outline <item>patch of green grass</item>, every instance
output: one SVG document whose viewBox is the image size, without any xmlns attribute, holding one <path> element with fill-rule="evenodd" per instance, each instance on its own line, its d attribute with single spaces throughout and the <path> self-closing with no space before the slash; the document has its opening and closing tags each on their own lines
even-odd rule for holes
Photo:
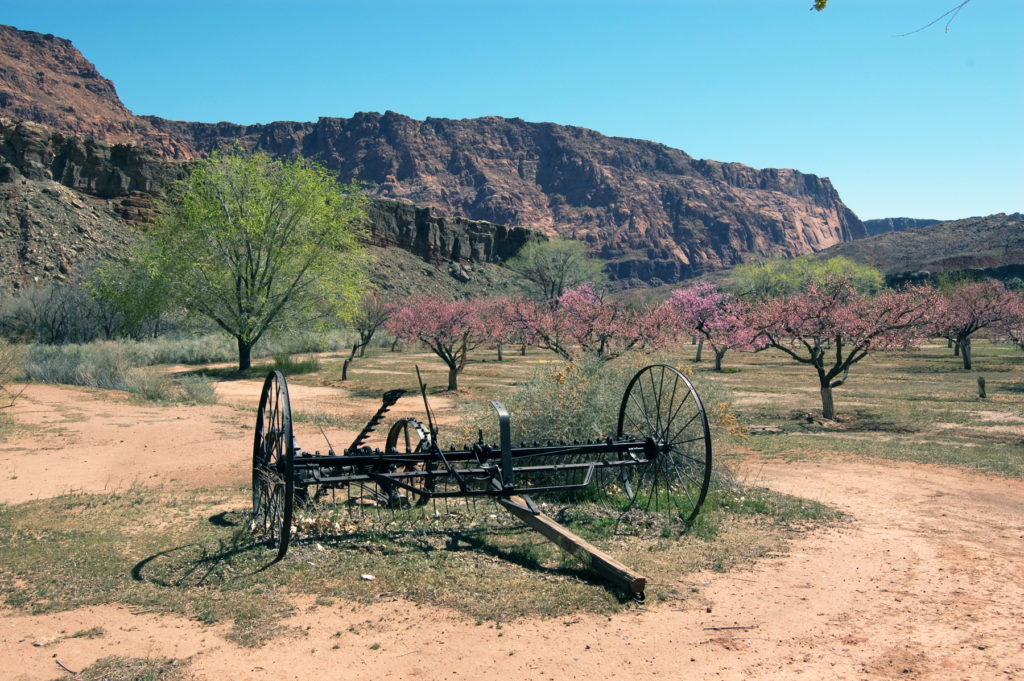
<svg viewBox="0 0 1024 681">
<path fill-rule="evenodd" d="M 724 453 L 746 452 L 789 460 L 856 457 L 886 459 L 962 467 L 979 472 L 1018 477 L 1024 476 L 1024 354 L 1011 346 L 975 340 L 975 370 L 966 372 L 945 345 L 931 344 L 910 353 L 880 353 L 855 364 L 846 383 L 834 391 L 838 421 L 822 422 L 814 374 L 803 366 L 778 362 L 770 353 L 730 353 L 731 359 L 744 370 L 732 375 L 701 374 L 698 378 L 725 385 L 739 397 L 733 409 L 741 422 L 752 427 L 745 443 L 725 443 Z M 977 376 L 986 376 L 988 397 L 983 399 L 977 395 Z"/>
<path fill-rule="evenodd" d="M 14 433 L 18 431 L 19 427 L 16 421 L 4 410 L 0 410 L 0 442 L 4 441 Z"/>
<path fill-rule="evenodd" d="M 300 529 L 285 560 L 275 563 L 276 550 L 256 540 L 248 533 L 247 488 L 183 491 L 136 489 L 114 495 L 78 494 L 0 507 L 0 553 L 4 558 L 0 578 L 0 597 L 7 606 L 39 614 L 104 603 L 117 603 L 189 617 L 203 624 L 232 622 L 231 639 L 242 646 L 259 646 L 285 633 L 279 621 L 292 612 L 295 594 L 310 594 L 319 605 L 341 601 L 367 603 L 398 597 L 457 610 L 481 621 L 501 621 L 527 616 L 569 616 L 581 612 L 614 612 L 630 606 L 630 600 L 574 559 L 491 504 L 483 504 L 477 514 L 434 514 L 422 508 L 419 518 L 348 519 L 342 514 L 313 533 L 301 516 L 296 521 Z M 597 532 L 584 516 L 566 521 L 577 533 L 591 535 L 596 545 L 637 568 L 651 579 L 650 594 L 673 595 L 680 574 L 693 570 L 742 564 L 785 547 L 789 508 L 783 503 L 757 505 L 731 499 L 710 509 L 716 531 L 664 536 L 657 533 L 626 534 L 597 522 Z M 764 515 L 767 511 L 785 520 L 777 522 Z M 238 510 L 224 512 L 225 501 Z"/>
<path fill-rule="evenodd" d="M 319 371 L 321 367 L 319 358 L 315 355 L 311 355 L 304 359 L 294 359 L 290 354 L 284 353 L 280 353 L 273 356 L 273 368 L 287 375 L 305 374 L 312 373 Z"/>
<path fill-rule="evenodd" d="M 363 427 L 373 412 L 369 411 L 367 415 L 347 415 L 341 416 L 321 410 L 310 411 L 306 410 L 292 410 L 292 423 L 309 423 L 324 429 L 339 429 L 358 430 Z"/>
</svg>

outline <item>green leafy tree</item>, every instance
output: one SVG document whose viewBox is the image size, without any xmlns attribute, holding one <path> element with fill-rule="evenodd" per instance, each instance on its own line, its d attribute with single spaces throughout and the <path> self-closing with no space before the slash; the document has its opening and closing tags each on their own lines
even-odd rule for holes
<svg viewBox="0 0 1024 681">
<path fill-rule="evenodd" d="M 303 162 L 274 159 L 262 153 L 248 155 L 238 150 L 215 153 L 193 167 L 188 177 L 171 186 L 164 209 L 149 231 L 149 248 L 140 252 L 153 276 L 167 282 L 171 295 L 191 313 L 208 318 L 237 340 L 240 371 L 250 367 L 252 347 L 273 327 L 306 325 L 350 316 L 362 292 L 361 249 L 358 242 L 364 218 L 365 197 L 355 184 L 341 186 L 325 168 Z"/>
<path fill-rule="evenodd" d="M 786 259 L 779 258 L 760 263 L 748 263 L 737 266 L 732 272 L 730 288 L 740 295 L 759 298 L 793 295 L 801 291 L 809 284 L 822 284 L 828 279 L 843 279 L 858 293 L 873 294 L 885 289 L 885 278 L 878 269 L 870 265 L 859 263 L 843 256 L 837 256 L 826 260 L 809 255 Z"/>
<path fill-rule="evenodd" d="M 108 339 L 123 335 L 138 339 L 148 336 L 156 336 L 160 329 L 160 321 L 172 306 L 171 288 L 154 266 L 155 260 L 148 252 L 139 258 L 141 245 L 126 257 L 105 263 L 94 271 L 84 285 L 96 303 L 94 317 L 104 336 Z"/>
<path fill-rule="evenodd" d="M 584 244 L 578 241 L 554 239 L 549 241 L 531 241 L 524 245 L 515 256 L 506 263 L 507 267 L 518 273 L 534 284 L 540 295 L 546 300 L 554 300 L 560 297 L 564 290 L 577 287 L 585 283 L 600 284 L 607 280 L 603 262 L 590 257 Z"/>
</svg>

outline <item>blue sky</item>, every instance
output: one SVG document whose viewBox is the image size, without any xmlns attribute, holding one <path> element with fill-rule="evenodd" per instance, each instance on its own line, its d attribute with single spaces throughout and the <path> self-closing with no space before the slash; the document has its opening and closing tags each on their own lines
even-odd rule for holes
<svg viewBox="0 0 1024 681">
<path fill-rule="evenodd" d="M 1024 210 L 1024 4 L 1021 0 L 972 0 L 944 32 L 944 21 L 913 35 L 899 38 L 953 8 L 960 0 L 832 0 L 825 12 L 810 11 L 811 0 L 629 0 L 321 1 L 135 0 L 0 0 L 0 23 L 68 38 L 114 83 L 125 105 L 136 113 L 186 120 L 248 123 L 350 116 L 357 111 L 394 111 L 416 118 L 496 115 L 588 127 L 605 134 L 654 140 L 699 157 L 763 167 L 788 167 L 830 178 L 843 199 L 863 219 L 900 216 L 947 219 Z"/>
</svg>

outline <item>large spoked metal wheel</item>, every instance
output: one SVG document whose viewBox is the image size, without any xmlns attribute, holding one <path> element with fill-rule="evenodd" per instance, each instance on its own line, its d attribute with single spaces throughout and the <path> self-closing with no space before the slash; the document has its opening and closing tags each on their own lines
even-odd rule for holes
<svg viewBox="0 0 1024 681">
<path fill-rule="evenodd" d="M 295 448 L 293 438 L 290 405 L 286 380 L 280 371 L 272 371 L 266 378 L 261 395 L 254 438 L 252 483 L 253 505 L 251 526 L 254 533 L 263 536 L 270 545 L 278 547 L 278 561 L 285 556 L 289 542 L 294 501 L 294 479 L 292 466 Z"/>
<path fill-rule="evenodd" d="M 431 440 L 429 432 L 425 425 L 415 418 L 402 418 L 392 426 L 386 439 L 385 452 L 409 457 L 409 462 L 395 466 L 395 472 L 408 473 L 429 473 L 434 466 L 424 460 L 423 454 L 431 450 Z M 429 492 L 434 491 L 434 479 L 429 476 L 410 476 L 402 480 L 415 489 L 398 488 L 394 492 L 397 502 L 401 505 L 404 498 L 407 505 L 420 506 L 426 503 L 429 498 Z"/>
<path fill-rule="evenodd" d="M 712 454 L 711 439 L 704 407 L 694 387 L 682 373 L 669 365 L 653 365 L 640 370 L 628 384 L 620 408 L 618 419 L 618 439 L 633 438 L 648 440 L 649 462 L 633 470 L 623 468 L 622 485 L 629 500 L 629 507 L 664 513 L 688 527 L 697 515 L 706 497 L 711 478 Z"/>
</svg>

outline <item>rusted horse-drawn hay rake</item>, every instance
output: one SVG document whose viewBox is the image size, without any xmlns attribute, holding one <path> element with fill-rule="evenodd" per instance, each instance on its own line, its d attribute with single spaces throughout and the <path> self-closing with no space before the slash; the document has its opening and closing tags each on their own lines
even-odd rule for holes
<svg viewBox="0 0 1024 681">
<path fill-rule="evenodd" d="M 291 411 L 286 378 L 277 370 L 266 376 L 260 400 L 253 449 L 253 530 L 278 547 L 278 560 L 287 553 L 296 505 L 326 499 L 360 509 L 409 510 L 432 501 L 492 499 L 569 552 L 586 551 L 593 567 L 642 597 L 645 580 L 542 514 L 529 495 L 559 494 L 599 501 L 622 516 L 644 512 L 659 513 L 684 529 L 697 516 L 711 481 L 711 441 L 706 415 L 698 393 L 684 375 L 669 365 L 653 365 L 640 370 L 627 385 L 618 414 L 616 437 L 592 442 L 512 444 L 509 412 L 497 401 L 491 402 L 499 419 L 499 443 L 487 444 L 482 441 L 460 448 L 440 449 L 425 386 L 419 381 L 428 424 L 411 417 L 400 418 L 390 427 L 383 450 L 363 444 L 405 390 L 384 392 L 382 404 L 350 446 L 338 455 L 331 447 L 327 453 L 301 451 L 293 436 Z"/>
</svg>

